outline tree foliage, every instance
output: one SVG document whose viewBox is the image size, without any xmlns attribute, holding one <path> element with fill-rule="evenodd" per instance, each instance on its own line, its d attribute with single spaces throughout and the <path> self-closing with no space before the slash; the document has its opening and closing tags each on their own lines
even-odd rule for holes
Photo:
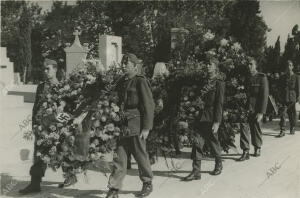
<svg viewBox="0 0 300 198">
<path fill-rule="evenodd" d="M 32 28 L 31 37 L 35 39 L 32 42 L 32 58 L 31 62 L 34 67 L 29 69 L 33 74 L 33 79 L 38 79 L 41 68 L 42 61 L 44 57 L 49 57 L 57 60 L 60 68 L 65 68 L 65 54 L 64 49 L 67 43 L 72 43 L 74 38 L 73 33 L 75 29 L 81 32 L 80 39 L 82 43 L 88 43 L 91 50 L 89 55 L 98 57 L 98 42 L 99 34 L 108 34 L 122 37 L 123 52 L 130 52 L 134 53 L 143 60 L 148 75 L 152 74 L 154 64 L 159 61 L 167 62 L 178 55 L 171 52 L 171 28 L 183 28 L 189 31 L 187 39 L 181 50 L 181 56 L 186 59 L 187 55 L 194 54 L 199 59 L 203 59 L 205 55 L 197 52 L 205 51 L 204 48 L 210 48 L 209 44 L 202 45 L 201 39 L 205 31 L 210 30 L 215 33 L 216 38 L 227 38 L 231 37 L 240 42 L 247 53 L 257 58 L 261 58 L 263 49 L 265 46 L 265 34 L 267 27 L 259 13 L 259 3 L 256 1 L 247 2 L 249 1 L 181 1 L 178 0 L 174 1 L 123 1 L 119 2 L 113 1 L 77 1 L 76 5 L 71 6 L 66 3 L 55 1 L 50 11 L 43 14 L 38 14 L 44 19 L 39 23 L 35 23 Z M 4 9 L 5 13 L 1 14 L 4 20 L 5 28 L 12 32 L 16 30 L 16 25 L 20 19 L 12 16 L 21 16 L 21 9 L 15 9 L 26 3 L 18 2 L 9 3 L 5 2 Z M 9 42 L 11 47 L 10 57 L 16 57 L 19 52 L 13 39 L 6 33 L 2 40 Z M 15 62 L 19 62 L 14 58 L 11 59 Z M 22 70 L 22 65 L 18 70 Z"/>
<path fill-rule="evenodd" d="M 36 4 L 28 2 L 22 1 L 5 1 L 1 3 L 1 46 L 7 47 L 7 54 L 11 61 L 14 62 L 15 72 L 20 72 L 23 77 L 23 81 L 29 80 L 32 76 L 32 71 L 33 69 L 31 59 L 32 55 L 31 51 L 34 46 L 31 45 L 31 41 L 32 31 L 33 27 L 41 22 L 41 8 Z"/>
<path fill-rule="evenodd" d="M 232 36 L 236 38 L 241 44 L 248 54 L 256 58 L 258 62 L 262 61 L 263 57 L 264 48 L 266 47 L 266 32 L 268 28 L 260 14 L 260 6 L 258 0 L 252 1 L 239 0 L 236 2 L 234 2 L 232 6 L 227 9 L 227 14 L 230 19 L 231 24 L 230 28 L 228 32 L 228 36 Z"/>
<path fill-rule="evenodd" d="M 284 52 L 282 56 L 281 64 L 282 64 L 285 70 L 286 67 L 286 63 L 289 59 L 290 60 L 297 66 L 300 65 L 300 32 L 298 29 L 298 25 L 296 24 L 292 29 L 291 36 L 289 33 L 285 47 Z"/>
</svg>

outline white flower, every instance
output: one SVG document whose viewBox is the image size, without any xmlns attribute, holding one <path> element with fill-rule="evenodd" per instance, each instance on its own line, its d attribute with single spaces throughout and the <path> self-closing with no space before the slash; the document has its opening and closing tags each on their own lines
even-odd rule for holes
<svg viewBox="0 0 300 198">
<path fill-rule="evenodd" d="M 42 158 L 45 163 L 49 164 L 50 160 L 50 156 L 49 158 L 47 155 Z"/>
<path fill-rule="evenodd" d="M 105 106 L 109 106 L 109 102 L 106 100 L 104 101 L 103 102 L 104 107 Z"/>
<path fill-rule="evenodd" d="M 58 140 L 60 136 L 58 134 L 54 134 L 53 138 L 57 140 Z"/>
<path fill-rule="evenodd" d="M 242 49 L 240 44 L 237 42 L 233 44 L 232 49 L 235 49 L 233 50 L 238 51 Z"/>
<path fill-rule="evenodd" d="M 221 47 L 222 46 L 226 46 L 228 44 L 228 40 L 223 38 L 220 42 Z"/>
<path fill-rule="evenodd" d="M 96 145 L 93 143 L 91 143 L 90 146 L 90 148 L 96 148 Z"/>
<path fill-rule="evenodd" d="M 242 85 L 243 86 L 239 86 L 238 89 L 240 90 L 244 90 L 244 86 Z"/>
<path fill-rule="evenodd" d="M 184 121 L 179 121 L 179 123 L 178 123 L 180 127 L 180 128 L 185 129 L 189 128 L 188 127 L 188 123 Z"/>
<path fill-rule="evenodd" d="M 94 160 L 96 159 L 96 155 L 95 154 L 91 154 L 90 157 L 93 161 Z"/>
<path fill-rule="evenodd" d="M 112 118 L 116 117 L 117 114 L 115 112 L 111 112 L 110 115 Z"/>
<path fill-rule="evenodd" d="M 95 133 L 92 129 L 90 132 L 90 137 L 94 137 L 95 135 Z"/>
<path fill-rule="evenodd" d="M 69 90 L 70 88 L 70 86 L 69 85 L 65 85 L 63 89 L 65 90 Z"/>
<path fill-rule="evenodd" d="M 119 112 L 119 107 L 118 106 L 114 106 L 113 109 L 114 112 Z"/>
<path fill-rule="evenodd" d="M 104 133 L 101 137 L 103 141 L 106 141 L 110 138 L 109 135 L 105 134 Z"/>
<path fill-rule="evenodd" d="M 56 147 L 54 146 L 50 149 L 49 154 L 51 155 L 55 155 L 57 151 Z"/>
<path fill-rule="evenodd" d="M 71 95 L 76 95 L 77 93 L 76 89 L 75 91 L 74 89 L 71 93 Z"/>
<path fill-rule="evenodd" d="M 38 140 L 37 143 L 38 147 L 39 146 L 42 144 L 43 140 Z"/>
<path fill-rule="evenodd" d="M 93 76 L 89 74 L 89 75 L 86 76 L 88 80 L 87 83 L 90 84 L 94 83 L 96 81 L 96 77 Z"/>
<path fill-rule="evenodd" d="M 107 130 L 110 131 L 114 131 L 114 124 L 111 123 L 105 126 L 106 131 Z"/>
<path fill-rule="evenodd" d="M 44 102 L 43 105 L 44 108 L 48 107 L 47 106 L 47 102 Z"/>
<path fill-rule="evenodd" d="M 205 35 L 204 33 L 204 39 L 206 40 L 210 40 L 214 39 L 215 35 L 212 33 L 211 32 L 209 29 L 208 31 Z"/>
<path fill-rule="evenodd" d="M 41 156 L 41 153 L 39 152 L 36 153 L 37 156 Z"/>
</svg>

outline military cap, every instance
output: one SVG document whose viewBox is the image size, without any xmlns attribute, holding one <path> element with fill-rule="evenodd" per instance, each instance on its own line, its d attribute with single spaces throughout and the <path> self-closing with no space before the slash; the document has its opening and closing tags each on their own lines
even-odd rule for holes
<svg viewBox="0 0 300 198">
<path fill-rule="evenodd" d="M 142 60 L 138 59 L 137 56 L 131 53 L 126 53 L 128 54 L 124 54 L 124 55 L 121 62 L 122 64 L 126 64 L 128 60 L 129 61 L 130 61 L 136 64 L 138 64 L 142 63 Z"/>
<path fill-rule="evenodd" d="M 44 61 L 44 66 L 50 65 L 54 65 L 52 66 L 57 67 L 57 62 L 54 60 L 46 58 Z"/>
</svg>

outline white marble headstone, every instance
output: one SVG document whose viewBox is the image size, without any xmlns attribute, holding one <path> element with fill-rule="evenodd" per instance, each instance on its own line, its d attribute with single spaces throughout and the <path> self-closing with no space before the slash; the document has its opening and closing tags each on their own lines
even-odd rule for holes
<svg viewBox="0 0 300 198">
<path fill-rule="evenodd" d="M 103 35 L 99 35 L 99 57 L 101 60 L 106 70 L 113 65 L 118 63 L 120 64 L 121 63 L 122 55 L 122 38 L 117 36 Z"/>
<path fill-rule="evenodd" d="M 0 84 L 2 84 L 4 86 L 12 86 L 14 82 L 14 66 L 12 61 L 11 63 L 9 59 L 7 56 L 7 52 L 6 47 L 1 47 L 0 54 L 1 52 L 0 67 Z"/>
</svg>

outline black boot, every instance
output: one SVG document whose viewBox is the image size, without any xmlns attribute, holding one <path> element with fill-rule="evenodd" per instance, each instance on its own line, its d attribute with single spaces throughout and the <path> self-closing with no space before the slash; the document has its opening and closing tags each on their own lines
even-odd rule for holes
<svg viewBox="0 0 300 198">
<path fill-rule="evenodd" d="M 154 156 L 150 156 L 152 157 L 149 157 L 150 163 L 151 165 L 155 164 L 156 161 Z"/>
<path fill-rule="evenodd" d="M 182 179 L 180 180 L 185 181 L 200 180 L 201 178 L 201 160 L 193 160 L 193 171 L 187 176 L 182 178 Z"/>
<path fill-rule="evenodd" d="M 291 127 L 290 130 L 290 134 L 293 135 L 295 134 L 295 127 Z"/>
<path fill-rule="evenodd" d="M 127 158 L 127 168 L 128 170 L 131 169 L 131 155 L 129 154 Z"/>
<path fill-rule="evenodd" d="M 286 131 L 282 130 L 280 132 L 276 137 L 280 138 L 281 137 L 285 136 L 285 132 Z"/>
<path fill-rule="evenodd" d="M 139 197 L 145 197 L 149 195 L 151 195 L 149 194 L 153 191 L 153 187 L 151 182 L 145 182 L 144 184 L 143 182 L 143 186 L 141 191 L 134 196 Z"/>
<path fill-rule="evenodd" d="M 23 189 L 19 190 L 19 193 L 23 195 L 29 194 L 32 193 L 37 193 L 41 191 L 40 182 L 41 184 L 41 177 L 33 177 L 32 175 L 31 179 L 31 183 L 28 186 Z"/>
<path fill-rule="evenodd" d="M 63 183 L 58 185 L 59 188 L 62 188 L 70 186 L 75 184 L 76 182 L 77 184 L 77 179 L 76 175 L 73 175 L 65 179 Z"/>
<path fill-rule="evenodd" d="M 118 198 L 119 197 L 118 194 L 118 189 L 111 188 L 110 190 L 109 188 L 108 194 L 107 192 L 106 198 Z"/>
<path fill-rule="evenodd" d="M 259 157 L 261 154 L 261 149 L 259 148 L 255 148 L 254 156 L 257 157 Z"/>
<path fill-rule="evenodd" d="M 243 152 L 242 156 L 236 161 L 242 161 L 249 160 L 250 157 L 249 152 L 250 151 L 247 150 L 243 151 Z"/>
<path fill-rule="evenodd" d="M 185 181 L 200 180 L 201 178 L 201 173 L 198 171 L 194 171 L 194 170 L 187 176 L 182 178 L 182 179 L 180 180 Z"/>
<path fill-rule="evenodd" d="M 223 168 L 222 163 L 222 161 L 221 160 L 217 160 L 215 164 L 215 169 L 209 174 L 213 175 L 217 175 L 221 174 Z"/>
</svg>

